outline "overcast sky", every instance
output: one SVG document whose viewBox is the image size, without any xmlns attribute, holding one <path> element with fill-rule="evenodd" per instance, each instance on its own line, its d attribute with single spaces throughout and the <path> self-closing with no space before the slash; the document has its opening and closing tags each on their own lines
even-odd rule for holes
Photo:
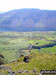
<svg viewBox="0 0 56 75">
<path fill-rule="evenodd" d="M 7 11 L 15 9 L 28 8 L 36 8 L 43 9 L 52 10 L 56 10 L 56 0 L 0 0 L 0 11 Z"/>
</svg>

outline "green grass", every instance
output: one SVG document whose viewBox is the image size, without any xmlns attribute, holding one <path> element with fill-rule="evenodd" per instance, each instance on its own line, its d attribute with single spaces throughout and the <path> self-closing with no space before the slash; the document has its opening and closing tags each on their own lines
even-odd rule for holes
<svg viewBox="0 0 56 75">
<path fill-rule="evenodd" d="M 40 39 L 42 40 L 29 40 L 28 43 L 31 44 L 38 46 L 47 44 L 52 43 L 52 41 L 48 41 L 44 39 Z M 39 44 L 36 44 L 37 43 Z"/>
<path fill-rule="evenodd" d="M 26 73 L 22 74 L 21 74 L 16 73 L 20 70 L 28 70 L 28 75 L 33 75 L 35 74 L 31 72 L 33 71 L 34 67 L 35 68 L 37 72 L 36 71 L 36 75 L 38 75 L 39 72 L 40 74 L 40 70 L 55 70 L 56 68 L 56 55 L 53 54 L 51 55 L 47 53 L 43 53 L 43 55 L 39 52 L 35 53 L 32 53 L 29 55 L 30 59 L 29 58 L 29 63 L 24 63 L 23 61 L 24 57 L 19 58 L 18 61 L 19 62 L 16 62 L 8 64 L 3 65 L 6 66 L 11 67 L 12 72 L 13 71 L 18 75 L 27 75 Z M 1 70 L 0 73 L 3 72 L 4 72 L 5 75 L 7 73 L 8 75 L 7 71 L 8 73 L 8 70 Z M 31 59 L 31 57 L 32 57 L 32 58 Z"/>
<path fill-rule="evenodd" d="M 56 54 L 55 56 L 56 52 L 56 46 L 47 48 L 41 48 L 41 51 L 40 51 L 37 49 L 35 49 L 27 50 L 27 47 L 31 44 L 37 46 L 39 46 L 47 44 L 54 43 L 54 42 L 56 39 L 56 32 L 0 32 L 0 53 L 4 55 L 5 59 L 9 64 L 2 65 L 4 66 L 7 67 L 5 66 L 12 68 L 10 69 L 16 73 L 16 75 L 38 75 L 39 72 L 40 74 L 40 70 L 54 70 L 55 69 L 56 71 Z M 21 54 L 28 55 L 30 57 L 29 62 L 30 63 L 27 63 L 23 62 L 24 57 L 19 58 L 19 57 Z M 2 70 L 4 69 L 0 70 L 0 75 L 1 75 L 2 72 L 3 74 L 4 75 L 9 75 L 8 72 L 10 70 L 6 69 L 8 70 Z M 25 74 L 18 74 L 19 69 L 20 70 L 28 70 L 28 74 L 24 73 Z M 34 68 L 38 71 L 37 72 L 36 74 L 32 73 L 32 72 Z M 13 60 L 17 60 L 17 62 L 10 63 L 11 61 L 15 61 Z M 51 51 L 52 54 L 50 54 Z M 40 43 L 38 44 L 35 43 Z M 30 54 L 29 52 L 30 50 Z"/>
<path fill-rule="evenodd" d="M 43 48 L 41 49 L 44 53 L 46 51 L 47 52 L 56 53 L 56 46 L 53 47 L 49 48 L 51 47 L 47 48 Z"/>
<path fill-rule="evenodd" d="M 9 50 L 11 51 L 8 50 L 6 51 L 2 51 L 1 54 L 3 54 L 7 62 L 10 62 L 16 59 L 16 51 L 15 49 L 13 53 L 13 50 Z"/>
<path fill-rule="evenodd" d="M 47 44 L 52 43 L 53 43 L 53 40 L 56 40 L 56 32 L 0 32 L 0 54 L 1 52 L 4 56 L 6 60 L 7 58 L 8 63 L 12 61 L 17 59 L 22 53 L 22 51 L 26 49 L 27 51 L 27 47 L 31 44 L 38 46 Z M 48 51 L 54 53 L 56 53 L 56 45 L 55 47 L 47 48 L 40 49 L 42 50 L 42 52 Z M 37 50 L 30 50 L 33 51 L 39 51 Z M 35 44 L 38 43 L 40 44 Z"/>
<path fill-rule="evenodd" d="M 17 38 L 12 38 L 14 39 L 10 38 L 3 38 L 5 39 L 1 38 L 0 39 L 0 53 L 4 55 L 4 57 L 8 60 L 6 61 L 10 62 L 14 60 L 19 57 L 21 52 L 23 52 L 21 51 L 25 49 L 24 48 L 28 47 L 28 44 L 26 40 Z M 8 42 L 8 43 L 7 44 L 7 42 Z"/>
<path fill-rule="evenodd" d="M 56 46 L 52 47 L 46 48 L 41 48 L 40 51 L 37 49 L 32 49 L 31 52 L 39 52 L 42 53 L 40 52 L 45 53 L 51 53 L 55 54 L 56 52 Z"/>
</svg>

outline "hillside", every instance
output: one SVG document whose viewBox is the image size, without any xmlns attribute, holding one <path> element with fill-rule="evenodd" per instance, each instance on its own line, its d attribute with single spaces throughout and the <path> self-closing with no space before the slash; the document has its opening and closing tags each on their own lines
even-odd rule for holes
<svg viewBox="0 0 56 75">
<path fill-rule="evenodd" d="M 11 64 L 7 64 L 0 66 L 0 75 L 3 75 L 1 74 L 6 75 L 41 75 L 39 74 L 41 70 L 55 70 L 56 68 L 56 55 L 52 54 L 49 54 L 45 53 L 47 54 L 41 53 L 37 52 L 39 53 L 31 53 L 30 55 L 26 56 L 24 56 L 15 61 L 10 63 Z M 25 57 L 30 57 L 25 60 L 29 59 L 28 60 L 28 62 L 26 62 L 24 61 Z M 46 74 L 47 75 L 51 75 L 51 74 Z M 56 74 L 52 74 L 52 75 L 55 75 L 56 75 Z M 45 75 L 45 74 L 44 74 L 44 75 Z"/>
<path fill-rule="evenodd" d="M 56 32 L 52 31 L 48 32 L 0 32 L 0 75 L 41 75 L 39 74 L 41 70 L 56 70 Z M 47 75 L 51 75 L 51 74 L 45 74 Z M 56 75 L 56 74 L 52 74 L 53 75 Z"/>
<path fill-rule="evenodd" d="M 17 31 L 21 32 L 26 31 L 56 31 L 56 10 L 51 11 L 53 10 L 47 10 L 33 9 L 20 9 L 18 10 L 14 10 L 7 12 L 1 14 L 0 12 L 0 31 Z"/>
</svg>

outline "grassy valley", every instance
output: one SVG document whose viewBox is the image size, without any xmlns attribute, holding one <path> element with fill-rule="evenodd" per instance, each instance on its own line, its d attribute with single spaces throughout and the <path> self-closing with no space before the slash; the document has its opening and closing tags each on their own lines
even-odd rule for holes
<svg viewBox="0 0 56 75">
<path fill-rule="evenodd" d="M 2 65 L 1 64 L 0 71 L 0 75 L 2 75 L 3 72 L 3 75 L 10 75 L 12 74 L 9 74 L 13 72 L 15 73 L 13 74 L 11 75 L 15 75 L 28 75 L 26 74 L 31 75 L 38 75 L 40 72 L 40 70 L 55 70 L 56 68 L 56 32 L 52 31 L 48 32 L 0 32 L 0 55 L 1 53 L 4 57 L 5 62 L 4 63 L 6 64 Z M 27 55 L 29 58 L 28 57 L 28 62 L 25 62 L 24 59 Z M 2 66 L 2 70 L 1 68 Z"/>
</svg>

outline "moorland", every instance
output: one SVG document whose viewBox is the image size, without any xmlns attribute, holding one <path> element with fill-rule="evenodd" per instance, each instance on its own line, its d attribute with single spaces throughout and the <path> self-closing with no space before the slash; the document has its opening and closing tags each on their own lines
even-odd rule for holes
<svg viewBox="0 0 56 75">
<path fill-rule="evenodd" d="M 42 70 L 55 70 L 56 68 L 56 32 L 54 31 L 49 31 L 43 32 L 37 31 L 35 32 L 0 32 L 0 55 L 1 60 L 0 61 L 2 65 L 0 67 L 0 75 L 39 75 L 41 69 Z M 1 57 L 2 54 L 3 57 Z"/>
</svg>

